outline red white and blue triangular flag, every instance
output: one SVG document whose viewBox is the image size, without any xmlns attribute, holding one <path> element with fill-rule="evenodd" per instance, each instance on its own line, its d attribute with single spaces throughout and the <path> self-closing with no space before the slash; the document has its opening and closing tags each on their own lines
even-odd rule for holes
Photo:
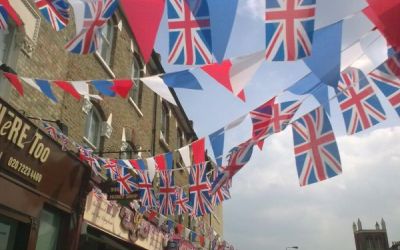
<svg viewBox="0 0 400 250">
<path fill-rule="evenodd" d="M 147 77 L 141 78 L 142 82 L 149 88 L 154 92 L 165 100 L 172 104 L 177 105 L 175 100 L 169 88 L 165 83 L 161 77 L 157 76 L 153 76 L 151 77 Z"/>
<path fill-rule="evenodd" d="M 104 169 L 107 177 L 114 181 L 118 178 L 118 172 L 117 161 L 113 159 L 108 159 L 99 157 L 98 161 L 102 169 Z"/>
<path fill-rule="evenodd" d="M 9 17 L 14 21 L 17 26 L 21 26 L 23 23 L 22 21 L 14 9 L 10 4 L 8 0 L 0 0 L 0 30 L 7 31 L 8 31 L 8 27 Z"/>
<path fill-rule="evenodd" d="M 86 0 L 84 3 L 84 17 L 82 30 L 68 43 L 67 42 L 66 49 L 72 53 L 79 54 L 87 54 L 95 52 L 99 47 L 99 40 L 101 36 L 101 29 L 105 26 L 107 22 L 112 16 L 118 6 L 118 0 Z M 77 21 L 78 24 L 82 22 Z"/>
<path fill-rule="evenodd" d="M 212 46 L 211 39 L 210 16 L 207 1 L 205 0 L 198 0 L 194 1 L 190 0 L 168 0 L 167 3 L 168 21 L 169 35 L 169 51 L 168 62 L 172 64 L 197 65 L 208 64 L 212 63 Z"/>
<path fill-rule="evenodd" d="M 365 75 L 359 69 L 353 68 L 348 68 L 341 73 L 341 79 L 336 90 L 340 108 L 342 112 L 346 127 L 347 133 L 350 135 L 367 129 L 385 120 L 386 118 L 385 112 L 382 107 L 379 100 Z"/>
<path fill-rule="evenodd" d="M 386 62 L 382 64 L 376 69 L 368 74 L 371 78 L 376 84 L 380 90 L 385 96 L 396 111 L 400 117 L 400 53 L 389 58 Z"/>
<path fill-rule="evenodd" d="M 266 21 L 266 59 L 272 61 L 292 61 L 311 55 L 316 8 L 316 0 L 266 0 L 265 23 Z"/>
<path fill-rule="evenodd" d="M 159 213 L 167 216 L 168 215 L 174 215 L 174 211 L 175 209 L 174 205 L 176 196 L 175 193 L 176 192 L 175 188 L 174 177 L 172 171 L 168 170 L 161 170 L 160 172 L 159 170 L 160 178 L 160 184 L 158 196 L 159 202 Z"/>
<path fill-rule="evenodd" d="M 142 204 L 142 206 L 147 207 L 154 207 L 158 206 L 154 191 L 152 181 L 151 183 L 149 175 L 147 171 L 146 171 L 141 170 L 137 172 L 139 177 L 137 185 L 139 192 L 140 197 Z M 142 161 L 144 160 L 140 160 L 138 161 Z"/>
<path fill-rule="evenodd" d="M 273 106 L 275 102 L 275 97 L 270 100 L 253 110 L 250 113 L 251 118 L 252 122 L 252 137 L 254 141 L 258 141 L 257 144 L 260 149 L 262 149 L 264 141 L 264 140 L 260 138 L 265 138 L 268 133 L 269 129 L 269 124 L 271 123 L 272 119 Z"/>
<path fill-rule="evenodd" d="M 63 29 L 68 25 L 70 14 L 70 7 L 69 3 L 65 0 L 35 0 L 35 2 L 36 6 L 44 17 L 47 22 L 49 22 L 54 30 L 59 31 Z"/>
<path fill-rule="evenodd" d="M 231 196 L 228 188 L 225 184 L 218 189 L 217 190 L 213 195 L 212 193 L 212 204 L 213 206 L 217 206 L 222 203 L 222 202 L 231 198 Z"/>
<path fill-rule="evenodd" d="M 137 190 L 137 184 L 138 180 L 132 176 L 131 171 L 135 171 L 134 170 L 131 164 L 127 161 L 122 160 L 118 160 L 117 163 L 118 171 L 118 175 L 116 179 L 120 192 L 121 195 L 127 195 L 131 193 L 136 190 Z"/>
<path fill-rule="evenodd" d="M 191 213 L 192 209 L 192 208 L 189 204 L 189 197 L 186 195 L 184 190 L 182 190 L 184 189 L 180 187 L 176 189 L 175 211 L 175 213 L 176 215 L 187 214 Z"/>
<path fill-rule="evenodd" d="M 322 107 L 319 107 L 292 123 L 294 143 L 294 148 L 297 170 L 299 178 L 300 186 L 303 186 L 311 184 L 331 178 L 342 173 L 340 157 L 334 134 L 329 120 L 327 115 Z"/>
<path fill-rule="evenodd" d="M 189 192 L 190 206 L 193 207 L 192 214 L 197 217 L 202 216 L 211 212 L 212 211 L 211 198 L 209 193 L 211 186 L 208 180 L 206 170 L 206 163 L 201 163 L 193 166 L 189 178 L 189 185 L 190 183 Z"/>
</svg>

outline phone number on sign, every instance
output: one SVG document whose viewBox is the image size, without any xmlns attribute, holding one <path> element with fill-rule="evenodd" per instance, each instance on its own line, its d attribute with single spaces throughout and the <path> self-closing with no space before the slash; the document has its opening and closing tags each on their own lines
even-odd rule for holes
<svg viewBox="0 0 400 250">
<path fill-rule="evenodd" d="M 8 161 L 8 166 L 16 171 L 29 178 L 38 183 L 40 183 L 43 175 L 34 170 L 30 167 L 20 162 L 16 159 L 12 157 L 10 157 Z"/>
</svg>

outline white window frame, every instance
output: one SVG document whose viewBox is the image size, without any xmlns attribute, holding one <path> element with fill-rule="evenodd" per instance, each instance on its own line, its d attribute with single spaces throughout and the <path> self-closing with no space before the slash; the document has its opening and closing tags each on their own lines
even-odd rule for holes
<svg viewBox="0 0 400 250">
<path fill-rule="evenodd" d="M 100 113 L 94 105 L 90 111 L 89 111 L 85 121 L 84 135 L 83 139 L 91 148 L 95 149 L 99 148 L 101 141 L 101 132 L 103 120 L 101 115 Z M 92 126 L 93 119 L 92 119 L 95 115 L 98 119 L 98 129 L 97 133 L 94 133 L 94 137 L 90 135 L 90 130 L 93 129 L 93 124 Z M 92 140 L 90 137 L 96 138 L 97 141 Z M 89 124 L 90 121 L 90 126 Z"/>
<path fill-rule="evenodd" d="M 141 88 L 140 76 L 141 74 L 141 67 L 139 62 L 137 58 L 133 57 L 131 78 L 134 82 L 135 86 L 130 90 L 129 95 L 129 101 L 137 112 L 140 117 L 143 117 L 143 114 L 141 110 L 139 100 L 140 102 Z M 136 99 L 134 95 L 134 91 L 137 91 L 137 100 L 134 99 Z"/>
</svg>

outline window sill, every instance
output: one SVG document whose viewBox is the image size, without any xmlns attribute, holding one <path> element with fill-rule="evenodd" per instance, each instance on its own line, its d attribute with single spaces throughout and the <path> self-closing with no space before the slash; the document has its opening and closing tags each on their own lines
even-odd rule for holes
<svg viewBox="0 0 400 250">
<path fill-rule="evenodd" d="M 115 79 L 116 77 L 116 76 L 108 64 L 101 56 L 99 53 L 99 52 L 96 51 L 94 54 L 96 59 L 99 61 L 102 66 L 107 72 L 111 77 L 111 78 Z"/>
<path fill-rule="evenodd" d="M 83 141 L 92 149 L 95 150 L 98 148 L 90 142 L 89 139 L 88 139 L 85 137 L 83 137 Z"/>
<path fill-rule="evenodd" d="M 133 106 L 135 110 L 138 114 L 141 118 L 142 117 L 144 116 L 140 109 L 137 105 L 130 96 L 129 98 L 129 103 Z"/>
</svg>

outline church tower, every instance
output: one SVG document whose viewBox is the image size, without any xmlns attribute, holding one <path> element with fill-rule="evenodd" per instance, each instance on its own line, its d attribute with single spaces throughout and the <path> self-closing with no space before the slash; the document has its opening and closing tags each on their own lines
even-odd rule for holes
<svg viewBox="0 0 400 250">
<path fill-rule="evenodd" d="M 353 229 L 355 240 L 356 250 L 385 250 L 389 249 L 389 245 L 388 240 L 386 229 L 386 225 L 385 221 L 381 218 L 381 226 L 377 221 L 374 229 L 363 229 L 362 224 L 360 219 L 358 219 L 357 224 L 353 222 Z"/>
</svg>

